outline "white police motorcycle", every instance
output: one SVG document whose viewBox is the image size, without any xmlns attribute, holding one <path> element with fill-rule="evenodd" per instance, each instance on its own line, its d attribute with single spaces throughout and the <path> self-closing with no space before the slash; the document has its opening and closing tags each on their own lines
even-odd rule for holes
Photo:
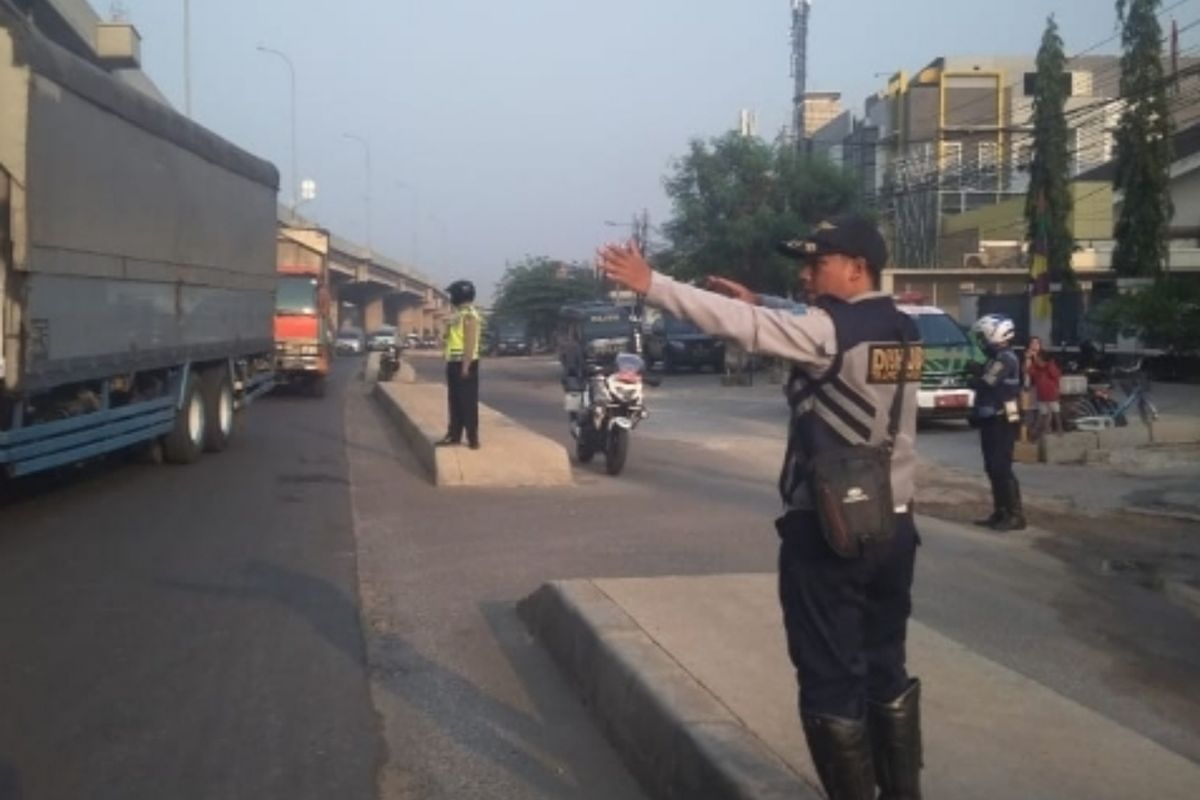
<svg viewBox="0 0 1200 800">
<path fill-rule="evenodd" d="M 588 366 L 580 392 L 567 390 L 565 403 L 578 462 L 589 463 L 597 452 L 605 454 L 607 474 L 616 476 L 620 473 L 626 462 L 631 431 L 649 415 L 644 405 L 645 361 L 641 356 L 633 353 L 621 353 L 616 356 L 611 368 L 595 365 Z"/>
</svg>

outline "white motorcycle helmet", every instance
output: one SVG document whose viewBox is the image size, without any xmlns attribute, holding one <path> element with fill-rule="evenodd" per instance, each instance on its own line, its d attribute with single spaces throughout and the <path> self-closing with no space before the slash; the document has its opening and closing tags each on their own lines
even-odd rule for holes
<svg viewBox="0 0 1200 800">
<path fill-rule="evenodd" d="M 1001 348 L 1011 343 L 1015 334 L 1015 327 L 1013 322 L 1009 317 L 999 314 L 989 314 L 976 321 L 972 327 L 972 332 L 980 341 L 983 345 L 995 348 Z"/>
</svg>

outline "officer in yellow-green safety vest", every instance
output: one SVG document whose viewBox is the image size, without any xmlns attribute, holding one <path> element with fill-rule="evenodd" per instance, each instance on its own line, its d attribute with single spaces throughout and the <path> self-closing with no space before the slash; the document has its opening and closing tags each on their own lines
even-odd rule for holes
<svg viewBox="0 0 1200 800">
<path fill-rule="evenodd" d="M 478 425 L 479 358 L 482 335 L 482 319 L 474 304 L 476 289 L 471 281 L 459 280 L 448 286 L 447 292 L 455 312 L 449 323 L 445 339 L 446 374 L 448 394 L 448 427 L 446 436 L 437 442 L 438 446 L 461 446 L 464 432 L 470 449 L 480 448 Z"/>
</svg>

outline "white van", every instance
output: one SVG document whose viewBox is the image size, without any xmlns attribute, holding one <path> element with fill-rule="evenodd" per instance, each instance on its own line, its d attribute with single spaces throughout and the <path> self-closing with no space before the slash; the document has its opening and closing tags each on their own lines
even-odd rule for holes
<svg viewBox="0 0 1200 800">
<path fill-rule="evenodd" d="M 918 393 L 918 418 L 923 419 L 966 419 L 974 402 L 974 391 L 967 386 L 966 366 L 969 361 L 984 361 L 983 354 L 968 334 L 952 316 L 936 306 L 899 303 L 898 308 L 915 320 L 921 334 L 925 355 L 921 384 Z"/>
</svg>

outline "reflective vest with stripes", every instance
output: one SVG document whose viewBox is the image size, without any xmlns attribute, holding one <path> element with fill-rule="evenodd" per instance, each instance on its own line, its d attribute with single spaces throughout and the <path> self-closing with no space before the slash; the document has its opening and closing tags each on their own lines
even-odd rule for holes
<svg viewBox="0 0 1200 800">
<path fill-rule="evenodd" d="M 894 444 L 891 479 L 894 499 L 898 507 L 910 504 L 914 493 L 916 458 L 914 445 L 920 376 L 924 355 L 916 322 L 897 308 L 891 296 L 872 294 L 851 302 L 822 298 L 817 305 L 832 316 L 838 352 L 826 373 L 811 376 L 802 365 L 793 368 L 786 392 L 792 411 L 787 452 L 778 485 L 786 509 L 812 509 L 812 500 L 805 479 L 810 459 L 825 450 L 865 444 L 880 444 L 886 439 L 890 410 L 899 385 L 900 359 L 902 355 L 901 326 L 910 348 L 898 432 Z"/>
<path fill-rule="evenodd" d="M 481 345 L 483 330 L 482 319 L 477 309 L 472 305 L 466 305 L 459 308 L 450 320 L 445 339 L 445 357 L 447 361 L 459 361 L 466 360 L 470 362 L 478 359 Z M 464 354 L 465 344 L 465 320 L 469 317 L 476 321 L 476 334 L 473 352 L 469 354 Z"/>
</svg>

